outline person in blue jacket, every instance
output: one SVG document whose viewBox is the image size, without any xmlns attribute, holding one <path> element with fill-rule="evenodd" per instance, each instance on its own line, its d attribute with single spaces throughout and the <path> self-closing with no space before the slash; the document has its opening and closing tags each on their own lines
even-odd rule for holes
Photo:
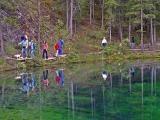
<svg viewBox="0 0 160 120">
<path fill-rule="evenodd" d="M 60 46 L 58 50 L 58 55 L 63 55 L 64 43 L 63 39 L 62 38 L 61 36 L 60 39 L 58 41 L 59 46 Z"/>
<path fill-rule="evenodd" d="M 60 79 L 60 86 L 63 87 L 64 87 L 64 71 L 65 70 L 62 69 L 58 70 L 58 71 Z"/>
<path fill-rule="evenodd" d="M 31 41 L 31 58 L 33 58 L 35 56 L 36 44 L 32 39 Z"/>
<path fill-rule="evenodd" d="M 22 55 L 23 59 L 26 58 L 27 58 L 28 51 L 27 53 L 28 45 L 28 41 L 25 37 L 21 37 L 21 43 L 20 41 L 19 45 L 22 45 Z"/>
</svg>

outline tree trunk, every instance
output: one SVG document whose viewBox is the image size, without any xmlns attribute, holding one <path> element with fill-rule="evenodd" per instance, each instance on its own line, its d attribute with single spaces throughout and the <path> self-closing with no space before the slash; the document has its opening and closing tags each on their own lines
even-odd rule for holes
<svg viewBox="0 0 160 120">
<path fill-rule="evenodd" d="M 154 43 L 158 42 L 157 41 L 157 37 L 156 28 L 156 24 L 154 22 Z"/>
<path fill-rule="evenodd" d="M 119 28 L 119 32 L 120 42 L 122 42 L 123 36 L 122 21 L 121 17 L 120 13 L 121 14 L 120 10 L 117 12 L 119 12 L 118 19 Z"/>
<path fill-rule="evenodd" d="M 89 1 L 90 11 L 90 26 L 92 23 L 92 0 Z"/>
<path fill-rule="evenodd" d="M 74 29 L 75 27 L 75 31 L 74 31 L 76 35 L 77 29 L 77 25 L 75 20 L 74 23 L 75 21 L 74 27 L 75 25 Z"/>
<path fill-rule="evenodd" d="M 131 44 L 131 23 L 129 21 L 129 26 L 128 29 L 129 29 L 128 32 L 129 30 L 128 36 L 129 44 Z"/>
<path fill-rule="evenodd" d="M 93 21 L 95 16 L 94 10 L 95 8 L 95 0 L 92 0 L 92 15 Z"/>
<path fill-rule="evenodd" d="M 37 2 L 38 6 L 37 4 L 38 10 L 38 36 L 39 48 L 39 53 L 41 51 L 40 44 L 41 39 L 40 41 L 41 37 L 40 36 L 40 0 L 37 0 Z"/>
<path fill-rule="evenodd" d="M 153 36 L 154 38 L 153 33 L 153 19 L 151 17 L 150 24 L 150 33 L 151 41 L 151 45 L 155 44 L 154 43 L 154 39 Z"/>
<path fill-rule="evenodd" d="M 144 50 L 143 41 L 143 10 L 141 6 L 141 48 L 142 52 Z M 142 0 L 141 1 L 141 5 L 142 5 Z"/>
<path fill-rule="evenodd" d="M 102 12 L 102 19 L 101 17 L 102 20 L 101 27 L 103 30 L 104 26 L 104 0 L 102 0 L 102 6 L 101 4 Z"/>
<path fill-rule="evenodd" d="M 110 44 L 112 40 L 112 22 L 110 21 L 109 29 L 110 39 Z"/>
<path fill-rule="evenodd" d="M 119 26 L 119 32 L 120 40 L 122 43 L 123 38 L 123 34 L 122 25 L 120 21 Z"/>
<path fill-rule="evenodd" d="M 4 55 L 4 44 L 2 32 L 2 28 L 0 26 L 0 35 L 1 47 L 1 55 Z"/>
<path fill-rule="evenodd" d="M 74 36 L 73 35 L 73 0 L 71 0 L 70 5 L 70 37 Z"/>
<path fill-rule="evenodd" d="M 67 25 L 66 23 L 66 29 L 69 30 L 69 0 L 66 0 L 66 18 L 67 22 L 66 20 Z"/>
</svg>

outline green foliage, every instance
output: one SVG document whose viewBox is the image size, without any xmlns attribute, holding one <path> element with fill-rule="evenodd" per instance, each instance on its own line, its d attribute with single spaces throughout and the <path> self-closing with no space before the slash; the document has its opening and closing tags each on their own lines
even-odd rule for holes
<svg viewBox="0 0 160 120">
<path fill-rule="evenodd" d="M 68 35 L 69 34 L 65 28 L 65 25 L 62 20 L 58 19 L 58 20 L 55 27 L 54 28 L 54 35 L 56 36 L 54 36 L 57 41 L 59 38 L 59 37 L 63 36 L 63 38 L 67 39 Z"/>
<path fill-rule="evenodd" d="M 0 58 L 0 65 L 3 65 L 5 62 L 6 61 L 2 58 Z"/>
<path fill-rule="evenodd" d="M 6 42 L 5 45 L 5 53 L 9 55 L 13 55 L 19 52 L 18 51 L 16 48 L 14 43 L 10 42 Z"/>
<path fill-rule="evenodd" d="M 16 28 L 17 28 L 21 25 L 19 25 L 17 17 L 13 16 L 9 16 L 5 18 L 5 22 L 10 25 Z"/>
</svg>

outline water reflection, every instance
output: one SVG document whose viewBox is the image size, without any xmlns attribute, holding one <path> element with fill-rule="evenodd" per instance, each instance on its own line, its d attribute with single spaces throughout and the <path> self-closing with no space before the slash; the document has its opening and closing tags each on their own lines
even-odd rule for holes
<svg viewBox="0 0 160 120">
<path fill-rule="evenodd" d="M 56 84 L 60 86 L 60 87 L 64 87 L 64 69 L 59 69 L 57 70 L 56 71 L 56 77 L 55 78 Z"/>
<path fill-rule="evenodd" d="M 47 87 L 49 85 L 48 74 L 48 70 L 44 70 L 43 73 L 43 77 L 42 84 Z"/>
<path fill-rule="evenodd" d="M 21 87 L 22 88 L 20 88 L 22 92 L 27 94 L 28 96 L 29 94 L 29 92 L 34 91 L 35 87 L 36 87 L 36 83 L 35 74 L 34 73 L 28 74 L 30 73 L 22 73 L 20 74 L 22 82 Z M 17 78 L 19 78 L 18 76 Z"/>
<path fill-rule="evenodd" d="M 109 74 L 105 71 L 103 71 L 102 73 L 102 77 L 105 81 L 107 79 L 108 75 Z"/>
<path fill-rule="evenodd" d="M 123 67 L 117 68 L 113 71 L 104 66 L 103 67 L 104 71 L 102 72 L 102 68 L 95 67 L 95 65 L 87 67 L 82 65 L 78 70 L 76 69 L 64 68 L 66 69 L 48 69 L 36 71 L 37 72 L 29 71 L 23 73 L 16 78 L 20 80 L 13 81 L 13 76 L 9 79 L 6 74 L 6 79 L 2 79 L 0 82 L 0 115 L 1 113 L 0 119 L 7 120 L 5 116 L 8 115 L 10 119 L 15 119 L 14 115 L 8 113 L 13 113 L 21 119 L 49 120 L 51 119 L 64 120 L 69 119 L 67 120 L 83 119 L 81 120 L 95 119 L 106 120 L 104 119 L 123 120 L 127 119 L 138 120 L 159 120 L 159 113 L 156 111 L 159 111 L 160 105 L 159 101 L 160 97 L 160 78 L 158 75 L 160 71 L 158 65 L 151 65 L 140 64 L 136 65 L 129 65 L 125 68 Z M 41 88 L 47 87 L 47 92 Z M 35 94 L 30 95 L 33 90 Z M 26 94 L 31 96 L 26 98 Z M 101 80 L 103 77 L 106 81 Z M 18 92 L 21 90 L 23 92 Z"/>
</svg>

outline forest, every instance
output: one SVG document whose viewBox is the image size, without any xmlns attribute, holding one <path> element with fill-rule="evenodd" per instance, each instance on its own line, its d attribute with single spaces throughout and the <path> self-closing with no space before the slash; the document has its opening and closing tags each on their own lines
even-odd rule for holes
<svg viewBox="0 0 160 120">
<path fill-rule="evenodd" d="M 40 48 L 42 41 L 47 40 L 49 43 L 49 49 L 51 52 L 53 51 L 55 42 L 59 39 L 59 36 L 63 36 L 65 43 L 65 52 L 68 53 L 74 52 L 77 53 L 86 53 L 98 51 L 101 49 L 100 46 L 102 38 L 105 36 L 107 40 L 111 45 L 113 44 L 127 42 L 127 44 L 133 42 L 136 44 L 136 48 L 143 49 L 147 48 L 154 49 L 158 49 L 159 47 L 158 40 L 159 42 L 159 30 L 160 14 L 159 16 L 160 8 L 160 0 L 0 0 L 0 50 L 1 56 L 5 55 L 10 56 L 20 52 L 19 46 L 17 45 L 20 40 L 20 37 L 24 34 L 28 35 L 29 39 L 34 39 Z"/>
</svg>

